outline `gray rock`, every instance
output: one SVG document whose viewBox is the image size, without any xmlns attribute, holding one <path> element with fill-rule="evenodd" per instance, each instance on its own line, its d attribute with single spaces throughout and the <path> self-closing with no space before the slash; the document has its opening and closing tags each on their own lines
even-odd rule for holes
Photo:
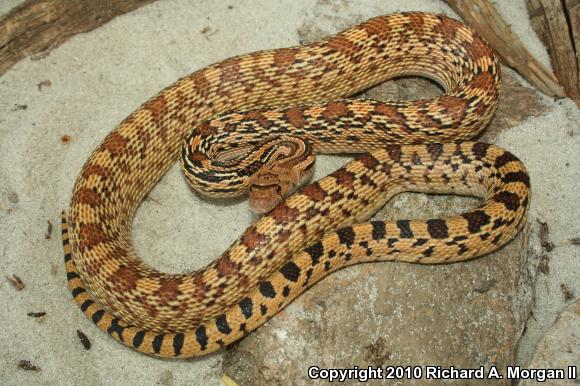
<svg viewBox="0 0 580 386">
<path fill-rule="evenodd" d="M 576 300 L 561 313 L 556 321 L 550 328 L 540 342 L 531 362 L 527 367 L 533 369 L 564 369 L 566 373 L 569 366 L 576 366 L 577 369 L 580 362 L 580 300 Z M 541 384 L 548 385 L 561 385 L 565 382 L 578 383 L 578 374 L 575 381 L 571 380 L 548 380 Z M 525 386 L 538 384 L 533 380 L 525 380 L 520 385 Z"/>
</svg>

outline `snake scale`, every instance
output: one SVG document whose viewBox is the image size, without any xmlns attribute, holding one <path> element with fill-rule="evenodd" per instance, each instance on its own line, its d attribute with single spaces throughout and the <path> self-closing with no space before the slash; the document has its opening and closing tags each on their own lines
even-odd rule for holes
<svg viewBox="0 0 580 386">
<path fill-rule="evenodd" d="M 461 261 L 494 251 L 510 241 L 523 225 L 530 198 L 529 177 L 523 164 L 513 155 L 497 146 L 468 141 L 484 128 L 496 110 L 500 81 L 500 65 L 488 45 L 465 25 L 446 16 L 413 12 L 378 17 L 311 45 L 250 53 L 225 60 L 183 77 L 140 107 L 114 129 L 88 159 L 75 183 L 69 210 L 63 213 L 62 229 L 68 284 L 76 302 L 89 319 L 116 340 L 143 353 L 166 357 L 190 357 L 210 353 L 247 335 L 330 272 L 357 262 L 396 260 L 429 264 Z M 132 248 L 131 231 L 134 214 L 142 200 L 178 157 L 191 130 L 210 141 L 231 130 L 229 143 L 258 129 L 273 135 L 287 130 L 311 138 L 316 151 L 364 152 L 370 149 L 360 144 L 370 141 L 373 148 L 330 175 L 297 191 L 249 227 L 218 259 L 202 269 L 182 274 L 164 274 L 141 262 Z M 482 205 L 459 215 L 442 219 L 369 221 L 370 216 L 393 196 L 404 191 L 472 195 L 484 198 Z M 378 102 L 340 99 L 402 74 L 432 78 L 446 91 L 435 99 Z M 205 153 L 196 164 L 196 149 L 189 147 L 183 162 L 194 166 L 211 161 Z M 345 149 L 347 141 L 355 150 Z M 271 112 L 264 106 L 277 107 Z"/>
</svg>

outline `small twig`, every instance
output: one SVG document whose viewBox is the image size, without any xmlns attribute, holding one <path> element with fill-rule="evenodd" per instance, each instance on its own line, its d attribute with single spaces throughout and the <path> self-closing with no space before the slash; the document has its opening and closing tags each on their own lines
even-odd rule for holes
<svg viewBox="0 0 580 386">
<path fill-rule="evenodd" d="M 29 312 L 27 315 L 31 317 L 38 318 L 44 317 L 46 314 L 46 312 Z"/>
<path fill-rule="evenodd" d="M 579 73 L 580 59 L 575 51 L 574 39 L 578 40 L 578 31 L 574 31 L 574 26 L 579 27 L 580 17 L 580 3 L 574 4 L 570 1 L 552 0 L 527 0 L 532 26 L 546 47 L 556 76 L 565 89 L 566 95 L 580 104 L 580 92 Z"/>
<path fill-rule="evenodd" d="M 219 29 L 212 30 L 212 28 L 208 26 L 206 26 L 201 30 L 201 34 L 204 35 L 209 41 L 209 38 L 219 32 Z"/>
<path fill-rule="evenodd" d="M 145 197 L 146 200 L 149 200 L 156 203 L 156 204 L 161 205 L 161 204 L 158 200 L 153 198 L 153 197 L 150 196 L 152 195 L 147 194 Z"/>
</svg>

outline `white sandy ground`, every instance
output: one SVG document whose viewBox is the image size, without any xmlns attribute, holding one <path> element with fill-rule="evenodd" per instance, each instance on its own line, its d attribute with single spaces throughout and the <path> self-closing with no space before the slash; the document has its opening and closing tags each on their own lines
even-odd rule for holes
<svg viewBox="0 0 580 386">
<path fill-rule="evenodd" d="M 250 1 L 216 0 L 192 1 L 159 1 L 118 18 L 90 33 L 78 35 L 40 60 L 24 59 L 0 78 L 0 196 L 0 228 L 2 255 L 0 262 L 0 384 L 129 384 L 216 384 L 221 376 L 221 354 L 190 361 L 164 361 L 141 355 L 116 343 L 93 326 L 77 308 L 67 290 L 59 234 L 59 212 L 66 207 L 75 178 L 89 154 L 114 126 L 149 97 L 185 74 L 221 59 L 250 51 L 298 44 L 298 30 L 305 23 L 316 23 L 312 18 L 315 8 L 336 16 L 337 24 L 320 27 L 329 34 L 370 17 L 399 10 L 417 10 L 453 13 L 442 1 L 390 1 L 368 0 L 353 2 L 316 0 Z M 520 156 L 530 170 L 534 197 L 529 220 L 547 219 L 556 249 L 550 255 L 550 275 L 538 277 L 536 308 L 520 347 L 518 360 L 525 365 L 541 336 L 565 305 L 559 283 L 566 283 L 576 294 L 580 293 L 579 248 L 567 245 L 564 240 L 580 235 L 578 200 L 580 133 L 580 113 L 572 101 L 544 99 L 549 108 L 543 116 L 529 120 L 499 136 L 496 142 Z M 153 191 L 136 216 L 134 231 L 136 249 L 145 261 L 158 268 L 176 273 L 202 266 L 218 256 L 252 220 L 245 202 L 222 204 L 200 198 L 189 191 L 177 167 L 173 167 Z M 528 47 L 547 65 L 547 55 L 530 27 L 523 0 L 495 2 Z M 318 163 L 317 177 L 336 168 L 345 159 L 325 157 Z M 26 290 L 16 292 L 4 277 L 15 273 L 26 283 Z M 27 359 L 43 369 L 39 372 L 28 372 L 15 368 L 19 359 Z M 76 335 L 77 328 L 85 332 L 92 342 L 91 351 L 83 351 Z M 25 315 L 33 310 L 48 312 L 42 323 Z M 0 4 L 0 15 L 20 2 L 11 0 Z M 48 219 L 55 225 L 51 240 L 44 239 Z M 49 79 L 52 85 L 38 90 L 38 83 Z M 69 144 L 60 143 L 64 134 L 72 136 Z"/>
</svg>

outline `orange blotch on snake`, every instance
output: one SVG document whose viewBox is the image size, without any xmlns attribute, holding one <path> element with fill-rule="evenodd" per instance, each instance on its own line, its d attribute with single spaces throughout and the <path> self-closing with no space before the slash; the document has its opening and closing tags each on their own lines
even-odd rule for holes
<svg viewBox="0 0 580 386">
<path fill-rule="evenodd" d="M 242 243 L 250 250 L 252 250 L 261 245 L 268 243 L 269 239 L 268 237 L 258 232 L 256 228 L 252 226 L 245 231 L 241 238 Z"/>
<path fill-rule="evenodd" d="M 240 77 L 240 58 L 233 58 L 235 59 L 230 59 L 223 62 L 219 65 L 221 71 L 220 78 L 222 82 L 229 82 L 238 80 Z"/>
<path fill-rule="evenodd" d="M 177 296 L 182 292 L 178 289 L 180 282 L 176 280 L 164 280 L 161 283 L 161 287 L 157 291 L 157 295 L 161 304 L 166 304 L 177 299 Z"/>
<path fill-rule="evenodd" d="M 482 72 L 476 76 L 471 84 L 473 87 L 485 90 L 491 87 L 489 86 L 494 84 L 494 80 L 493 82 L 493 76 L 487 72 Z"/>
<path fill-rule="evenodd" d="M 98 193 L 91 189 L 87 188 L 84 188 L 78 192 L 76 196 L 77 202 L 80 203 L 89 205 L 93 207 L 99 206 L 102 202 L 98 194 Z"/>
<path fill-rule="evenodd" d="M 101 145 L 100 149 L 109 151 L 113 156 L 118 156 L 122 154 L 126 149 L 129 140 L 118 133 L 114 132 L 109 135 Z"/>
<path fill-rule="evenodd" d="M 327 43 L 327 46 L 332 49 L 336 50 L 348 56 L 352 56 L 357 50 L 357 46 L 345 37 L 343 36 L 336 36 L 329 39 Z"/>
<path fill-rule="evenodd" d="M 304 116 L 303 111 L 300 107 L 296 107 L 290 109 L 286 111 L 285 116 L 289 123 L 296 128 L 300 129 L 304 127 L 305 124 L 305 120 Z"/>
<path fill-rule="evenodd" d="M 322 116 L 328 119 L 335 119 L 346 116 L 349 112 L 349 108 L 346 103 L 340 102 L 330 102 L 326 107 L 326 109 L 322 112 Z"/>
<path fill-rule="evenodd" d="M 277 224 L 291 222 L 297 218 L 300 213 L 300 209 L 292 208 L 288 207 L 285 203 L 281 203 L 274 208 L 268 215 L 273 218 Z"/>
<path fill-rule="evenodd" d="M 331 174 L 336 180 L 338 184 L 344 187 L 348 188 L 352 188 L 355 177 L 352 173 L 348 171 L 343 168 L 337 170 Z"/>
<path fill-rule="evenodd" d="M 434 27 L 435 32 L 441 33 L 441 34 L 446 36 L 450 40 L 454 38 L 457 30 L 464 27 L 458 22 L 450 18 L 445 17 L 440 19 L 440 23 Z"/>
<path fill-rule="evenodd" d="M 121 266 L 118 270 L 111 275 L 110 278 L 111 283 L 116 290 L 121 291 L 129 291 L 135 289 L 137 285 L 137 282 L 141 277 L 135 270 L 129 267 L 125 266 Z"/>
<path fill-rule="evenodd" d="M 450 117 L 453 123 L 460 122 L 464 118 L 465 114 L 465 110 L 467 103 L 465 99 L 450 95 L 445 95 L 440 98 L 440 104 L 445 110 L 445 114 Z"/>
<path fill-rule="evenodd" d="M 274 54 L 274 62 L 276 66 L 283 69 L 287 69 L 291 65 L 294 63 L 296 55 L 297 49 L 293 48 L 285 48 L 281 49 Z"/>
<path fill-rule="evenodd" d="M 327 194 L 325 190 L 321 188 L 319 184 L 318 183 L 314 183 L 307 186 L 302 189 L 301 193 L 305 195 L 312 200 L 316 202 L 323 200 L 324 198 Z"/>
<path fill-rule="evenodd" d="M 358 161 L 362 163 L 367 169 L 373 169 L 379 164 L 378 160 L 368 153 L 364 153 L 363 155 L 359 156 Z"/>
<path fill-rule="evenodd" d="M 361 28 L 365 30 L 370 37 L 375 36 L 379 37 L 379 38 L 388 34 L 390 30 L 388 23 L 383 16 L 383 18 L 372 19 L 362 24 Z"/>
<path fill-rule="evenodd" d="M 106 168 L 102 166 L 95 164 L 89 164 L 83 171 L 82 170 L 81 179 L 85 180 L 89 179 L 91 175 L 105 176 L 109 174 L 109 170 Z"/>
<path fill-rule="evenodd" d="M 255 111 L 248 112 L 245 117 L 247 119 L 256 121 L 258 124 L 264 128 L 268 128 L 272 125 L 270 125 L 270 121 L 259 111 L 255 110 Z"/>
<path fill-rule="evenodd" d="M 237 274 L 239 272 L 240 264 L 233 262 L 229 256 L 229 253 L 225 253 L 216 263 L 216 268 L 219 273 L 224 276 L 229 276 Z"/>
<path fill-rule="evenodd" d="M 155 120 L 158 120 L 160 116 L 161 116 L 165 115 L 168 111 L 168 105 L 166 100 L 163 96 L 159 96 L 147 103 L 145 107 L 153 116 Z"/>
<path fill-rule="evenodd" d="M 95 224 L 86 224 L 81 227 L 79 234 L 79 240 L 78 246 L 81 250 L 85 248 L 90 249 L 98 244 L 103 243 L 110 241 L 108 237 L 104 233 L 99 225 Z"/>
</svg>

